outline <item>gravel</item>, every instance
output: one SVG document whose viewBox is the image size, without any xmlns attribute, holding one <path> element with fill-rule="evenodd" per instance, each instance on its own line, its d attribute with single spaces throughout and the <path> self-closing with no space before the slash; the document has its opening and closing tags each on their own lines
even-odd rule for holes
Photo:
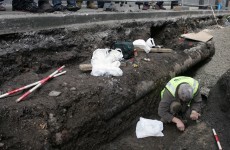
<svg viewBox="0 0 230 150">
<path fill-rule="evenodd" d="M 221 75 L 225 73 L 230 67 L 230 41 L 229 43 L 230 37 L 230 26 L 228 26 L 226 27 L 221 29 L 214 27 L 210 28 L 210 34 L 214 35 L 213 36 L 213 39 L 215 43 L 215 54 L 211 60 L 207 63 L 202 66 L 202 67 L 198 69 L 194 77 L 195 78 L 200 81 L 201 85 L 211 88 L 213 87 Z"/>
</svg>

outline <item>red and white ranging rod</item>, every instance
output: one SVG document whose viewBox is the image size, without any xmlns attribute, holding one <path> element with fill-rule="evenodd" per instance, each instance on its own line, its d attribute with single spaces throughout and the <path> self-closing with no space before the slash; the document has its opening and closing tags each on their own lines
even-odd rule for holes
<svg viewBox="0 0 230 150">
<path fill-rule="evenodd" d="M 15 89 L 4 94 L 0 95 L 0 98 L 2 98 L 6 97 L 10 95 L 12 95 L 23 90 L 27 89 L 36 85 L 40 83 L 40 81 L 44 80 L 42 78 L 42 80 L 35 82 L 25 86 Z M 58 73 L 53 76 L 53 78 L 57 77 L 66 73 L 66 71 L 61 71 L 63 72 Z"/>
<path fill-rule="evenodd" d="M 215 129 L 212 129 L 214 136 L 218 146 L 219 150 L 222 150 L 222 148 L 217 134 L 216 133 Z"/>
<path fill-rule="evenodd" d="M 63 66 L 59 68 L 54 72 L 47 77 L 39 81 L 39 83 L 35 86 L 20 97 L 15 101 L 18 102 L 19 102 L 25 99 L 25 97 L 26 97 L 31 93 L 37 89 L 42 85 L 46 83 L 46 82 L 52 78 L 53 78 L 53 76 L 62 70 L 65 66 Z"/>
</svg>

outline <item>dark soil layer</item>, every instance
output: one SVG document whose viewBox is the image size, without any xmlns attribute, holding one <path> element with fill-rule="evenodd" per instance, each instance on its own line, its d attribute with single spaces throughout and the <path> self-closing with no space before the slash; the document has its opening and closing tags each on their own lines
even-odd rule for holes
<svg viewBox="0 0 230 150">
<path fill-rule="evenodd" d="M 203 110 L 201 119 L 196 122 L 192 122 L 188 123 L 185 132 L 179 132 L 173 124 L 169 124 L 165 125 L 163 132 L 165 137 L 150 137 L 142 139 L 137 139 L 135 134 L 135 130 L 136 124 L 133 124 L 133 126 L 113 141 L 101 147 L 101 150 L 117 150 L 121 149 L 130 150 L 138 150 L 142 149 L 147 150 L 157 149 L 162 150 L 168 149 L 173 150 L 192 150 L 196 149 L 213 150 L 218 149 L 218 147 L 213 134 L 212 129 L 216 131 L 223 149 L 229 149 L 230 145 L 230 137 L 229 139 L 230 131 L 229 127 L 230 125 L 230 89 L 230 70 L 228 70 L 219 80 L 215 86 L 211 89 L 208 99 L 203 99 L 205 108 Z M 159 116 L 145 116 L 148 118 L 155 119 L 159 119 Z"/>
<path fill-rule="evenodd" d="M 149 37 L 153 37 L 157 45 L 164 45 L 165 47 L 172 48 L 175 50 L 179 50 L 193 47 L 196 42 L 185 42 L 179 38 L 181 34 L 198 30 L 217 23 L 212 18 L 206 17 L 201 18 L 192 18 L 175 20 L 176 19 L 149 21 L 144 20 L 127 22 L 121 22 L 116 24 L 112 23 L 105 23 L 78 25 L 63 29 L 54 29 L 36 32 L 19 33 L 4 35 L 0 35 L 0 63 L 2 70 L 0 73 L 0 84 L 11 79 L 11 78 L 30 71 L 37 73 L 42 73 L 46 72 L 52 68 L 60 66 L 62 64 L 78 64 L 84 61 L 88 61 L 91 59 L 92 53 L 95 49 L 100 48 L 110 47 L 113 42 L 117 40 L 125 40 L 148 39 Z"/>
<path fill-rule="evenodd" d="M 171 77 L 184 71 L 188 68 L 207 58 L 211 57 L 214 53 L 213 42 L 205 43 L 207 44 L 190 41 L 190 45 L 178 38 L 180 34 L 189 31 L 198 30 L 206 26 L 214 24 L 216 22 L 209 18 L 192 18 L 186 19 L 150 22 L 146 21 L 134 22 L 127 22 L 114 25 L 110 24 L 98 24 L 71 28 L 20 34 L 6 35 L 0 37 L 0 62 L 2 69 L 0 75 L 1 91 L 5 92 L 13 88 L 20 87 L 38 80 L 50 74 L 56 68 L 62 65 L 66 65 L 67 74 L 54 79 L 32 94 L 24 101 L 20 103 L 14 102 L 22 93 L 0 100 L 0 141 L 3 149 L 77 149 L 81 150 L 88 149 L 97 149 L 103 144 L 112 140 L 136 123 L 140 116 L 146 116 L 150 114 L 155 114 L 157 105 L 159 101 L 159 94 L 162 88 Z M 97 48 L 109 47 L 113 41 L 129 39 L 133 40 L 138 39 L 146 39 L 152 36 L 158 44 L 175 50 L 171 53 L 151 53 L 147 56 L 152 60 L 149 63 L 142 60 L 146 57 L 146 53 L 139 53 L 136 62 L 139 66 L 138 68 L 133 68 L 131 60 L 127 62 L 127 66 L 122 68 L 124 73 L 122 77 L 94 77 L 87 73 L 83 73 L 79 70 L 78 65 L 83 62 L 89 62 L 93 51 Z M 57 97 L 51 97 L 47 94 L 53 90 L 60 91 L 61 95 Z M 184 52 L 185 47 L 189 49 Z"/>
<path fill-rule="evenodd" d="M 183 149 L 183 148 L 188 150 L 199 149 L 219 149 L 215 140 L 215 138 L 213 134 L 212 129 L 216 129 L 215 130 L 219 138 L 222 149 L 229 149 L 230 145 L 230 137 L 229 139 L 230 131 L 230 94 L 229 96 L 230 90 L 230 70 L 229 70 L 224 74 L 222 75 L 215 86 L 211 89 L 210 94 L 206 102 L 206 104 L 207 104 L 203 110 L 203 114 L 201 118 L 201 122 L 190 128 L 172 144 L 171 149 Z"/>
<path fill-rule="evenodd" d="M 211 91 L 211 92 L 210 96 L 208 100 L 208 104 L 205 110 L 205 114 L 204 119 L 211 127 L 215 129 L 218 135 L 223 149 L 229 149 L 230 145 L 230 137 L 229 139 L 230 131 L 230 70 L 228 70 L 219 80 L 215 86 Z"/>
</svg>

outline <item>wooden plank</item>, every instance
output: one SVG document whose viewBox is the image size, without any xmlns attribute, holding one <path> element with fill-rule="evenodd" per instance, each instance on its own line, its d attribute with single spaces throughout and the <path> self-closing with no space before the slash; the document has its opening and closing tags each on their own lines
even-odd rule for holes
<svg viewBox="0 0 230 150">
<path fill-rule="evenodd" d="M 150 52 L 153 53 L 170 53 L 174 50 L 167 48 L 151 48 Z M 144 52 L 144 49 L 140 49 L 140 48 L 134 47 L 134 48 L 138 50 L 136 51 L 143 52 Z"/>
<path fill-rule="evenodd" d="M 84 72 L 91 71 L 92 69 L 92 65 L 90 64 L 80 64 L 79 67 L 80 70 Z"/>
</svg>

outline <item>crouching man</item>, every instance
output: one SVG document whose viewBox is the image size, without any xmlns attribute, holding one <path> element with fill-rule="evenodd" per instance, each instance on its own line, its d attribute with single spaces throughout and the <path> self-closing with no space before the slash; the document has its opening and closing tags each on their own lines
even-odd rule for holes
<svg viewBox="0 0 230 150">
<path fill-rule="evenodd" d="M 201 105 L 202 100 L 200 92 L 200 87 L 198 81 L 190 77 L 183 76 L 179 76 L 174 78 L 173 78 L 167 83 L 165 87 L 161 92 L 161 100 L 159 104 L 158 111 L 159 116 L 161 117 L 161 121 L 165 123 L 169 123 L 171 122 L 175 123 L 177 127 L 180 131 L 184 131 L 185 129 L 184 121 L 185 117 L 187 119 L 196 120 L 200 117 Z"/>
</svg>

